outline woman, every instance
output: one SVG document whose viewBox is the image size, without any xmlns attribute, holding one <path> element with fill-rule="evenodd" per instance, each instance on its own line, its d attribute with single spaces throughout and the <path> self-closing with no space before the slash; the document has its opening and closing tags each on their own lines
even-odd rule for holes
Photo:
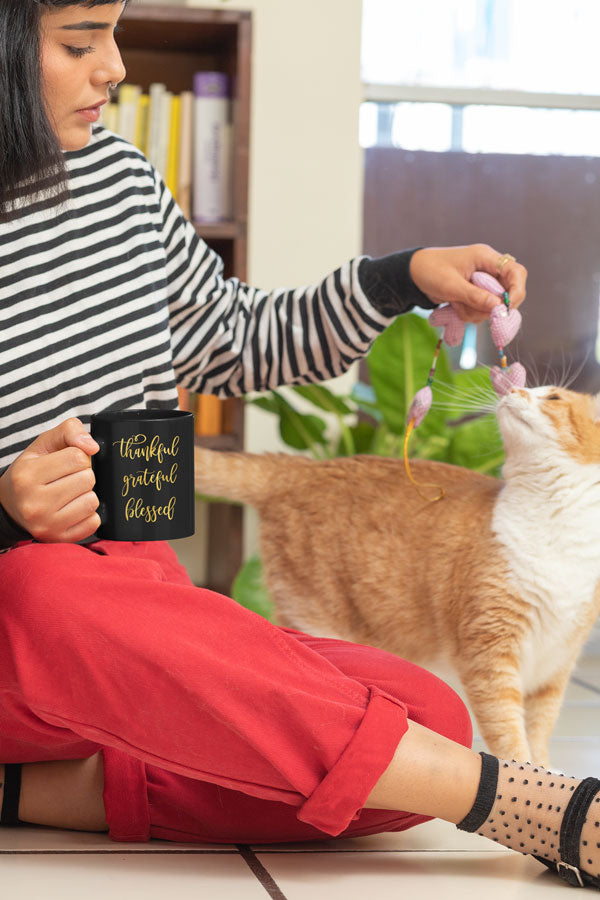
<svg viewBox="0 0 600 900">
<path fill-rule="evenodd" d="M 497 301 L 468 283 L 475 268 L 499 273 L 515 307 L 524 300 L 525 269 L 485 245 L 400 253 L 379 260 L 353 259 L 317 285 L 296 291 L 261 291 L 222 276 L 222 263 L 186 223 L 157 174 L 138 152 L 94 123 L 111 87 L 125 76 L 113 33 L 125 4 L 119 0 L 5 0 L 0 11 L 2 83 L 0 271 L 2 428 L 0 432 L 0 532 L 6 552 L 0 556 L 0 746 L 3 824 L 33 823 L 110 832 L 113 839 L 242 842 L 309 839 L 403 829 L 436 815 L 541 858 L 569 876 L 599 886 L 598 824 L 588 808 L 600 800 L 600 781 L 577 781 L 470 751 L 471 729 L 465 708 L 445 684 L 417 667 L 377 650 L 280 629 L 217 594 L 195 588 L 167 545 L 98 541 L 93 537 L 99 523 L 90 458 L 98 449 L 86 429 L 91 413 L 108 407 L 177 406 L 176 384 L 228 396 L 287 382 L 310 382 L 337 374 L 362 355 L 392 318 L 414 306 L 453 301 L 467 321 L 481 321 Z M 493 824 L 508 813 L 497 806 L 510 786 L 511 835 Z M 552 837 L 538 847 L 538 826 Z"/>
</svg>

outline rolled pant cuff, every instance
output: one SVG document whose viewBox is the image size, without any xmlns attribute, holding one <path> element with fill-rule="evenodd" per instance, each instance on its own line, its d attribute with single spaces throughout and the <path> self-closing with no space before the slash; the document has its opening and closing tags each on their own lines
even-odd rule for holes
<svg viewBox="0 0 600 900">
<path fill-rule="evenodd" d="M 104 770 L 104 787 L 103 798 L 110 839 L 115 841 L 144 842 L 150 840 L 150 819 L 147 795 L 147 788 L 145 764 L 141 761 L 112 748 L 103 748 Z"/>
<path fill-rule="evenodd" d="M 333 767 L 298 811 L 298 819 L 311 825 L 332 836 L 338 835 L 348 827 L 351 821 L 358 818 L 359 813 L 378 780 L 390 764 L 398 744 L 408 728 L 407 710 L 405 704 L 376 687 L 371 686 L 369 703 L 363 718 L 353 737 Z"/>
</svg>

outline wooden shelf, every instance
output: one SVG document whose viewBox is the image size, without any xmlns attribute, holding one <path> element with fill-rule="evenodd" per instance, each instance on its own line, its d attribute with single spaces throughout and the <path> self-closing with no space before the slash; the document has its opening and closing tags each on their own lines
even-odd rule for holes
<svg viewBox="0 0 600 900">
<path fill-rule="evenodd" d="M 241 235 L 242 230 L 240 224 L 234 221 L 226 222 L 204 223 L 193 222 L 195 228 L 197 232 L 206 242 L 210 244 L 211 240 L 237 240 Z"/>
<path fill-rule="evenodd" d="M 195 436 L 195 444 L 200 447 L 213 450 L 225 451 L 240 450 L 239 441 L 236 435 L 224 434 L 215 436 Z"/>
<path fill-rule="evenodd" d="M 228 74 L 232 88 L 232 115 L 234 138 L 233 179 L 233 217 L 232 221 L 213 223 L 194 223 L 197 234 L 223 258 L 226 277 L 235 276 L 245 282 L 247 267 L 247 230 L 250 111 L 251 35 L 251 12 L 225 9 L 199 9 L 182 6 L 130 5 L 123 13 L 118 41 L 127 73 L 127 82 L 139 84 L 146 93 L 152 82 L 163 82 L 173 94 L 192 89 L 194 74 L 199 71 L 220 71 Z M 210 507 L 209 522 L 207 587 L 229 595 L 234 577 L 242 562 L 242 507 L 226 504 L 215 504 Z M 197 445 L 219 450 L 234 450 L 243 448 L 243 400 L 228 401 L 228 417 L 233 433 L 196 439 Z"/>
</svg>

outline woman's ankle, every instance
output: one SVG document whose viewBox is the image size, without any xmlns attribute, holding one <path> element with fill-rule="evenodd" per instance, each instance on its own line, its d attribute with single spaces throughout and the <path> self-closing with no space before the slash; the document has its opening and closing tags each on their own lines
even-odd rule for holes
<svg viewBox="0 0 600 900">
<path fill-rule="evenodd" d="M 532 855 L 545 864 L 558 870 L 580 870 L 598 881 L 596 886 L 600 886 L 600 781 L 591 777 L 582 781 L 527 763 L 501 761 L 482 753 L 482 776 L 476 800 L 471 811 L 458 827 L 466 831 L 472 831 L 523 854 Z"/>
<path fill-rule="evenodd" d="M 76 830 L 102 832 L 108 830 L 102 797 L 104 781 L 103 756 L 99 753 L 89 758 L 81 760 L 43 762 L 24 764 L 22 770 L 21 793 L 18 808 L 19 819 L 24 823 Z"/>
</svg>

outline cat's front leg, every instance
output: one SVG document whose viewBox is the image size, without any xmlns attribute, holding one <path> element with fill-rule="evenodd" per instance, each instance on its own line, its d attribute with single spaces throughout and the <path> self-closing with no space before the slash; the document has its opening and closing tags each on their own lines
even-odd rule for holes
<svg viewBox="0 0 600 900">
<path fill-rule="evenodd" d="M 549 767 L 549 741 L 561 708 L 565 693 L 574 662 L 570 663 L 557 672 L 543 685 L 533 691 L 527 693 L 525 697 L 525 713 L 526 729 L 532 755 L 531 762 L 540 764 Z"/>
<path fill-rule="evenodd" d="M 531 754 L 525 724 L 525 707 L 519 670 L 514 654 L 509 653 L 493 658 L 476 658 L 457 666 L 473 713 L 481 734 L 489 750 L 495 755 L 505 759 L 530 760 Z"/>
</svg>

